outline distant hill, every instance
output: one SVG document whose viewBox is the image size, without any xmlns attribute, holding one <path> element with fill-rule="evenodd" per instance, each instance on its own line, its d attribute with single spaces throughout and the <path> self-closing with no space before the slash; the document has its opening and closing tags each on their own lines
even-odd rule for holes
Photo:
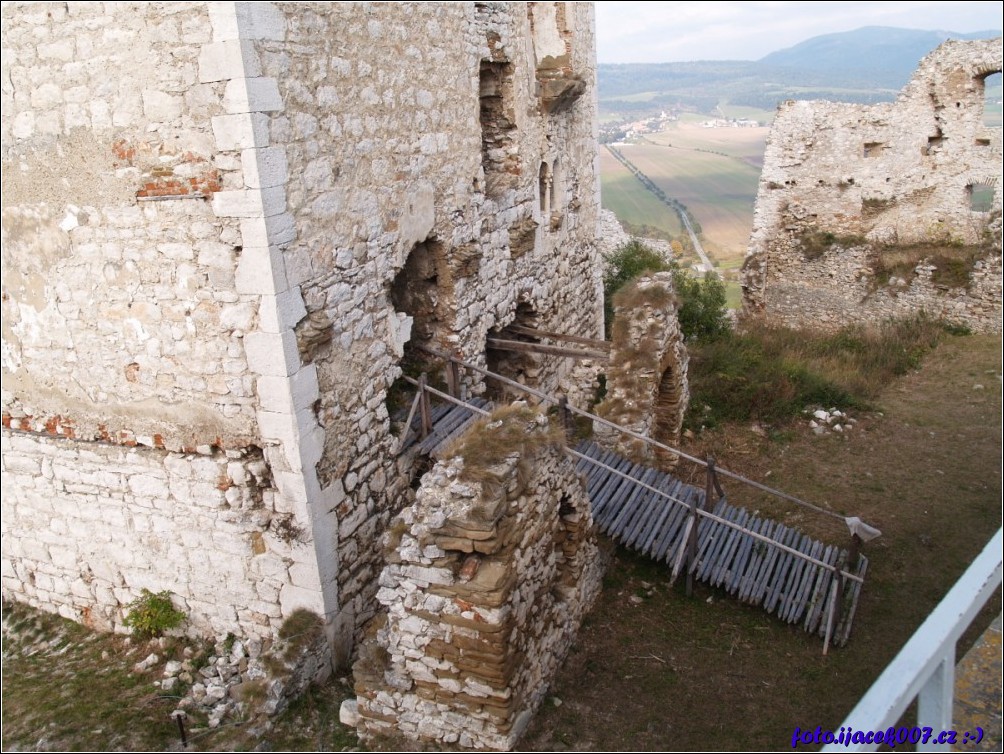
<svg viewBox="0 0 1004 754">
<path fill-rule="evenodd" d="M 632 118 L 663 109 L 721 114 L 728 105 L 733 109 L 750 108 L 773 113 L 778 102 L 788 99 L 821 99 L 865 103 L 893 100 L 908 80 L 922 57 L 948 38 L 968 39 L 989 38 L 1001 35 L 1000 30 L 964 34 L 944 31 L 923 31 L 886 27 L 864 27 L 854 31 L 816 36 L 789 48 L 774 52 L 757 61 L 708 61 L 656 64 L 599 64 L 598 69 L 600 116 Z"/>
<path fill-rule="evenodd" d="M 920 59 L 947 39 L 980 39 L 998 36 L 1000 32 L 991 30 L 966 34 L 943 31 L 926 31 L 891 27 L 869 26 L 852 31 L 817 36 L 788 48 L 771 53 L 757 61 L 760 67 L 783 68 L 824 72 L 836 77 L 851 75 L 857 79 L 866 73 L 878 87 L 901 88 L 913 73 Z"/>
</svg>

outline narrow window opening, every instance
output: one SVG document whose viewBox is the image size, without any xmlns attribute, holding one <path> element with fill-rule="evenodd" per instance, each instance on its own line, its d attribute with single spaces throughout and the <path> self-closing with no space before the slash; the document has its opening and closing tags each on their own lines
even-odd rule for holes
<svg viewBox="0 0 1004 754">
<path fill-rule="evenodd" d="M 480 68 L 480 118 L 482 141 L 482 162 L 486 180 L 485 193 L 492 198 L 498 198 L 507 190 L 515 187 L 519 172 L 519 162 L 513 135 L 515 128 L 512 113 L 512 64 L 482 60 Z"/>
<path fill-rule="evenodd" d="M 863 147 L 863 156 L 866 158 L 874 158 L 879 156 L 884 148 L 884 143 L 878 142 L 866 142 Z"/>
<path fill-rule="evenodd" d="M 1002 75 L 1000 71 L 985 76 L 982 80 L 984 96 L 983 101 L 984 107 L 982 121 L 985 127 L 998 128 L 1002 126 L 1002 88 Z"/>
<path fill-rule="evenodd" d="M 968 184 L 966 188 L 968 207 L 972 212 L 986 213 L 991 211 L 993 200 L 993 186 L 984 184 Z"/>
</svg>

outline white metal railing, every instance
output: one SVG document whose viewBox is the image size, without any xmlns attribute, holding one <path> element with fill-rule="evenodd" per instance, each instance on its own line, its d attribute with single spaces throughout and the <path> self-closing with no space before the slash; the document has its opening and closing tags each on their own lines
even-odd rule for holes
<svg viewBox="0 0 1004 754">
<path fill-rule="evenodd" d="M 966 571 L 861 699 L 842 724 L 841 731 L 833 732 L 836 736 L 856 732 L 884 731 L 894 726 L 914 699 L 918 699 L 917 726 L 921 732 L 921 741 L 914 741 L 917 751 L 948 751 L 951 745 L 936 743 L 941 732 L 952 729 L 955 656 L 956 643 L 1002 581 L 1002 530 L 999 529 Z M 875 751 L 880 744 L 833 742 L 822 748 L 823 752 Z M 959 731 L 957 745 L 962 746 L 964 732 Z M 931 734 L 925 744 L 923 739 L 929 728 Z"/>
</svg>

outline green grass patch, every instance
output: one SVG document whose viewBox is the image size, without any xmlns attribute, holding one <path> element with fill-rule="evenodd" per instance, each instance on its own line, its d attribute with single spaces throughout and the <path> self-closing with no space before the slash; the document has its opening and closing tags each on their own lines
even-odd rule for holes
<svg viewBox="0 0 1004 754">
<path fill-rule="evenodd" d="M 922 263 L 932 266 L 931 279 L 933 284 L 950 288 L 965 288 L 969 286 L 975 263 L 987 256 L 987 250 L 981 246 L 916 244 L 916 245 L 890 247 L 880 249 L 871 257 L 871 267 L 873 271 L 872 284 L 873 290 L 887 286 L 893 278 L 901 278 L 909 283 L 916 275 L 916 267 Z"/>
<path fill-rule="evenodd" d="M 796 417 L 809 406 L 867 409 L 888 381 L 917 367 L 921 359 L 949 332 L 944 324 L 924 316 L 888 323 L 875 332 L 857 326 L 845 328 L 832 335 L 752 324 L 740 332 L 730 332 L 716 339 L 691 345 L 689 372 L 691 402 L 686 421 L 687 427 L 714 426 L 726 422 L 758 421 L 770 424 L 781 424 Z"/>
<path fill-rule="evenodd" d="M 72 622 L 18 605 L 4 605 L 3 750 L 163 750 L 177 745 L 177 729 L 169 716 L 179 699 L 155 689 L 152 674 L 132 672 L 131 667 L 153 651 L 164 657 L 164 650 L 117 636 L 101 637 Z"/>
<path fill-rule="evenodd" d="M 848 235 L 837 235 L 831 232 L 815 230 L 810 230 L 801 234 L 798 239 L 803 256 L 806 260 L 811 261 L 821 258 L 828 250 L 835 246 L 846 248 L 863 245 L 867 242 L 862 236 Z"/>
</svg>

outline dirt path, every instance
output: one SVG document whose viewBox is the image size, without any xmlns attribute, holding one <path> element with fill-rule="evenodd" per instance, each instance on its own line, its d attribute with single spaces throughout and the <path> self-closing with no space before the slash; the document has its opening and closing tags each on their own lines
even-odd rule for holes
<svg viewBox="0 0 1004 754">
<path fill-rule="evenodd" d="M 688 600 L 678 586 L 670 590 L 665 568 L 617 551 L 608 571 L 605 589 L 523 745 L 531 750 L 790 749 L 793 728 L 838 727 L 845 715 L 1001 523 L 1001 353 L 1000 338 L 950 338 L 925 360 L 921 370 L 895 382 L 878 403 L 882 413 L 859 417 L 859 424 L 846 435 L 816 436 L 805 425 L 786 443 L 771 442 L 745 429 L 709 443 L 735 452 L 720 452 L 720 463 L 769 482 L 774 486 L 847 514 L 858 514 L 884 531 L 884 536 L 867 547 L 871 567 L 849 645 L 823 658 L 821 642 L 755 608 L 741 605 L 713 589 L 701 588 Z M 834 542 L 845 542 L 847 532 L 800 512 L 783 517 Z M 959 653 L 1001 608 L 997 597 L 961 645 Z M 732 499 L 754 507 L 763 502 L 728 490 Z"/>
</svg>

